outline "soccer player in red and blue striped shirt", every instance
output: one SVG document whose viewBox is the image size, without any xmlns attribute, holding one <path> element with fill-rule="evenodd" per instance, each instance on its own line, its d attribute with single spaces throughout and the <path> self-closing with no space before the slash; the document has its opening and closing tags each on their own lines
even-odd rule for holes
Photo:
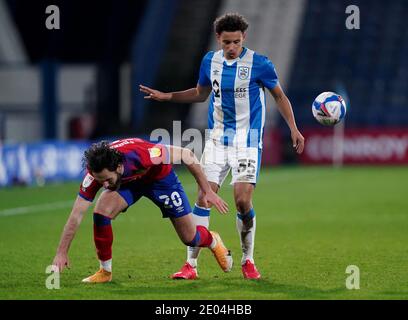
<svg viewBox="0 0 408 320">
<path fill-rule="evenodd" d="M 214 206 L 222 213 L 229 211 L 227 205 L 211 188 L 195 155 L 188 149 L 151 143 L 141 139 L 131 138 L 116 141 L 110 144 L 104 141 L 92 145 L 84 154 L 84 163 L 88 171 L 82 183 L 71 213 L 64 228 L 53 264 L 57 266 L 60 272 L 69 265 L 68 250 L 85 213 L 89 208 L 99 189 L 104 188 L 97 201 L 94 211 L 94 240 L 100 264 L 99 270 L 93 275 L 84 279 L 83 282 L 109 282 L 112 278 L 112 251 L 113 235 L 111 221 L 119 214 L 135 203 L 143 196 L 147 197 L 159 207 L 164 218 L 170 218 L 179 237 L 184 244 L 194 247 L 206 247 L 210 248 L 223 271 L 228 272 L 232 267 L 232 257 L 218 234 L 194 223 L 191 208 L 183 188 L 177 176 L 172 167 L 172 163 L 184 163 L 195 178 L 200 188 L 205 195 L 205 201 Z"/>
</svg>

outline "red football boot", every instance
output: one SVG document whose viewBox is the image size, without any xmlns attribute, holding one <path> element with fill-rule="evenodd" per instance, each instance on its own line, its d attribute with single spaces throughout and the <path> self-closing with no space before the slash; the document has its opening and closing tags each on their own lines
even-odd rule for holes
<svg viewBox="0 0 408 320">
<path fill-rule="evenodd" d="M 196 268 L 192 267 L 187 261 L 178 272 L 174 273 L 171 277 L 173 279 L 178 279 L 193 280 L 197 278 L 198 278 L 198 274 Z"/>
<path fill-rule="evenodd" d="M 248 258 L 242 266 L 242 272 L 245 279 L 260 279 L 261 277 L 261 276 L 256 267 Z"/>
</svg>

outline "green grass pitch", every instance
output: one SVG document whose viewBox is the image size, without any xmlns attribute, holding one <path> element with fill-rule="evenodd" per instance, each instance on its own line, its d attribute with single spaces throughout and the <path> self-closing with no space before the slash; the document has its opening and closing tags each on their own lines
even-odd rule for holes
<svg viewBox="0 0 408 320">
<path fill-rule="evenodd" d="M 241 251 L 235 225 L 235 214 L 231 186 L 226 182 L 221 193 L 230 206 L 230 214 L 223 216 L 212 210 L 210 229 L 219 231 L 225 243 L 232 251 L 235 262 L 232 272 L 226 274 L 221 271 L 208 249 L 203 249 L 199 262 L 199 281 L 173 281 L 168 276 L 178 270 L 185 260 L 186 250 L 167 219 L 162 219 L 160 211 L 147 199 L 143 199 L 114 221 L 113 270 L 113 281 L 108 284 L 89 285 L 81 283 L 81 279 L 95 272 L 98 266 L 93 243 L 91 211 L 86 216 L 70 249 L 71 268 L 61 274 L 59 291 L 46 289 L 46 267 L 52 262 L 61 232 L 70 210 L 70 203 L 76 195 L 79 183 L 52 185 L 44 187 L 13 188 L 0 190 L 0 299 L 216 299 L 408 299 L 408 167 L 373 167 L 334 168 L 328 167 L 286 167 L 262 169 L 254 198 L 254 207 L 257 214 L 257 228 L 255 254 L 257 265 L 263 277 L 261 281 L 246 281 L 242 278 L 240 266 Z M 360 269 L 360 290 L 346 289 L 346 267 L 354 264 Z M 180 178 L 193 205 L 197 189 L 189 174 L 178 169 Z"/>
</svg>

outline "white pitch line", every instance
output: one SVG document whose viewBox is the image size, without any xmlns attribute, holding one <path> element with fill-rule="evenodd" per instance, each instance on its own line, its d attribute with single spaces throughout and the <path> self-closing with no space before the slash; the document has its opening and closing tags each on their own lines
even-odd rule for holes
<svg viewBox="0 0 408 320">
<path fill-rule="evenodd" d="M 74 200 L 71 200 L 67 201 L 61 201 L 44 204 L 35 205 L 19 207 L 12 208 L 0 210 L 0 217 L 3 216 L 9 216 L 20 215 L 39 212 L 50 211 L 57 209 L 60 209 L 67 208 L 73 205 Z"/>
<path fill-rule="evenodd" d="M 0 210 L 0 217 L 9 216 L 28 214 L 32 213 L 50 211 L 57 209 L 62 209 L 71 207 L 73 204 L 75 199 L 71 200 L 54 202 L 51 203 L 34 205 L 18 207 L 11 208 Z M 197 191 L 197 183 L 189 183 L 184 186 L 184 191 L 190 192 Z M 260 183 L 263 184 L 265 183 Z"/>
<path fill-rule="evenodd" d="M 17 207 L 0 210 L 0 217 L 8 216 L 21 215 L 40 212 L 50 211 L 58 209 L 70 208 L 73 204 L 75 199 L 67 201 L 61 201 L 44 204 L 33 205 L 27 206 Z M 196 190 L 197 186 L 196 184 L 187 184 L 185 188 L 186 191 L 191 191 Z"/>
</svg>

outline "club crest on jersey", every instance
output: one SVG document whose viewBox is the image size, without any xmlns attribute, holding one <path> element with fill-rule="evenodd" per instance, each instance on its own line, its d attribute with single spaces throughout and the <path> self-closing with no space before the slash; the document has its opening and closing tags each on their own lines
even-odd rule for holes
<svg viewBox="0 0 408 320">
<path fill-rule="evenodd" d="M 241 66 L 238 69 L 238 75 L 239 79 L 244 80 L 248 79 L 249 75 L 249 67 Z"/>
</svg>

